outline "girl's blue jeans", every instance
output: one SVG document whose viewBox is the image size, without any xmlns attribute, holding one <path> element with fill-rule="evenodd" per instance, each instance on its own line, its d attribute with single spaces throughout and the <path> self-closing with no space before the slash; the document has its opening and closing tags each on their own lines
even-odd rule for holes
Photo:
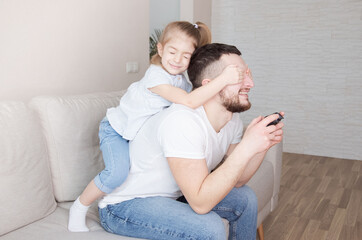
<svg viewBox="0 0 362 240">
<path fill-rule="evenodd" d="M 130 166 L 129 147 L 129 142 L 130 141 L 126 140 L 113 129 L 105 117 L 100 124 L 99 130 L 100 148 L 102 152 L 103 158 L 105 165 L 105 169 L 98 174 L 94 179 L 95 184 L 102 192 L 106 193 L 110 193 L 124 182 L 128 175 Z"/>
<path fill-rule="evenodd" d="M 255 194 L 252 189 L 247 186 L 239 188 L 235 188 L 209 213 L 202 215 L 195 213 L 188 204 L 168 198 L 162 197 L 137 198 L 116 204 L 108 206 L 99 210 L 101 224 L 106 231 L 120 235 L 140 238 L 161 240 L 162 239 L 212 239 L 219 240 L 226 239 L 226 234 L 224 225 L 221 218 L 226 218 L 229 222 L 229 239 L 240 239 L 251 240 L 256 239 L 257 219 L 257 199 Z"/>
</svg>

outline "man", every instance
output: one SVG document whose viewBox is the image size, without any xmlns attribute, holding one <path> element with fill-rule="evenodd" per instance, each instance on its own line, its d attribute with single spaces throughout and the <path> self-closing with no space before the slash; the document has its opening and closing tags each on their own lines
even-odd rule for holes
<svg viewBox="0 0 362 240">
<path fill-rule="evenodd" d="M 254 85 L 249 69 L 241 57 L 241 53 L 233 46 L 221 44 L 210 44 L 196 50 L 191 59 L 188 74 L 195 88 L 208 83 L 218 75 L 229 65 L 236 65 L 241 69 L 244 79 L 241 83 L 228 86 L 201 107 L 195 110 L 176 104 L 150 118 L 144 125 L 130 145 L 131 169 L 126 182 L 112 193 L 104 197 L 99 203 L 101 224 L 107 231 L 121 235 L 151 239 L 225 239 L 226 233 L 221 218 L 226 218 L 230 224 L 229 239 L 256 239 L 257 200 L 253 191 L 245 185 L 259 167 L 268 149 L 282 140 L 282 131 L 283 123 L 266 127 L 268 124 L 278 118 L 277 114 L 256 118 L 250 123 L 241 141 L 243 127 L 238 113 L 250 108 L 248 93 Z M 187 201 L 176 201 L 182 194 Z"/>
</svg>

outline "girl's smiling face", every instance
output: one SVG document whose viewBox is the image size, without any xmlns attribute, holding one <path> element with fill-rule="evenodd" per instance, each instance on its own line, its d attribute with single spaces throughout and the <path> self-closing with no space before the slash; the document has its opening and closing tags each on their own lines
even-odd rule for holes
<svg viewBox="0 0 362 240">
<path fill-rule="evenodd" d="M 157 44 L 158 54 L 160 54 L 162 67 L 169 73 L 173 75 L 181 74 L 182 72 L 186 71 L 189 65 L 190 60 L 191 56 L 195 49 L 196 41 L 192 38 L 183 33 L 178 33 L 171 36 L 169 40 L 163 45 L 160 43 Z"/>
</svg>

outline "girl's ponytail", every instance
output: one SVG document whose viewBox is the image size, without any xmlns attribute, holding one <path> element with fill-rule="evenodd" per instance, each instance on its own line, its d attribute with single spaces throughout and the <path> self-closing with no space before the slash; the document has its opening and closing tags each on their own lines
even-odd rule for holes
<svg viewBox="0 0 362 240">
<path fill-rule="evenodd" d="M 207 44 L 210 44 L 212 40 L 211 33 L 211 32 L 207 25 L 203 23 L 198 21 L 195 25 L 194 23 L 194 27 L 197 28 L 200 34 L 199 42 L 197 47 L 200 47 Z"/>
</svg>

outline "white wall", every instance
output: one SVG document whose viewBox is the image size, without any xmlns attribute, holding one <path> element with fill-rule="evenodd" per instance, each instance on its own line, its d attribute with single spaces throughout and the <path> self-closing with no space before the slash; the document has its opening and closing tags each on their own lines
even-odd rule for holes
<svg viewBox="0 0 362 240">
<path fill-rule="evenodd" d="M 182 20 L 183 21 L 188 21 L 192 23 L 199 21 L 204 23 L 211 28 L 211 11 L 212 1 L 210 0 L 154 0 L 150 0 L 150 33 L 154 33 L 154 29 L 163 29 L 169 22 Z"/>
<path fill-rule="evenodd" d="M 0 100 L 29 100 L 32 96 L 55 94 L 61 95 L 70 94 L 77 94 L 102 91 L 114 91 L 128 87 L 130 83 L 141 78 L 148 66 L 149 8 L 149 1 L 141 0 L 123 1 L 113 0 L 0 0 Z M 126 74 L 126 61 L 137 61 L 140 65 L 140 73 Z"/>
<path fill-rule="evenodd" d="M 169 22 L 178 21 L 180 20 L 180 0 L 149 0 L 150 2 L 150 33 L 154 33 L 154 30 L 157 29 L 161 30 L 164 29 Z"/>
<path fill-rule="evenodd" d="M 211 29 L 211 15 L 212 1 L 210 0 L 182 0 L 180 3 L 180 19 L 186 21 L 188 21 L 192 23 L 199 21 L 203 22 L 205 24 Z"/>
<path fill-rule="evenodd" d="M 228 0 L 213 0 L 212 11 L 212 28 L 214 40 L 235 45 L 242 51 L 244 58 L 252 70 L 255 81 L 255 87 L 251 92 L 252 109 L 243 115 L 248 123 L 256 115 L 263 115 L 282 110 L 286 112 L 285 121 L 286 125 L 285 132 L 284 151 L 288 152 L 362 160 L 362 1 L 352 1 L 348 0 L 336 1 L 313 0 L 301 1 L 250 1 Z"/>
<path fill-rule="evenodd" d="M 204 23 L 211 29 L 212 27 L 211 19 L 212 7 L 212 1 L 210 0 L 194 0 L 194 8 L 193 12 L 194 16 L 194 22 L 199 21 L 203 22 Z"/>
</svg>

